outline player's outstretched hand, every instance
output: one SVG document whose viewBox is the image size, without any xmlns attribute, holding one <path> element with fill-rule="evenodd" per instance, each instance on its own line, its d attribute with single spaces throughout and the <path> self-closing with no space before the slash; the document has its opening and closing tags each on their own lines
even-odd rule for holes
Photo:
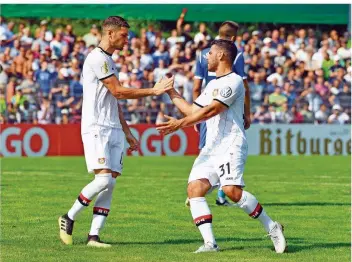
<svg viewBox="0 0 352 262">
<path fill-rule="evenodd" d="M 172 133 L 176 131 L 180 128 L 180 120 L 174 118 L 166 115 L 163 116 L 167 119 L 168 119 L 168 121 L 163 123 L 157 124 L 157 128 L 156 128 L 159 132 L 161 134 L 166 135 Z"/>
<path fill-rule="evenodd" d="M 130 146 L 128 149 L 130 151 L 137 151 L 139 147 L 139 143 L 137 139 L 130 133 L 131 134 L 126 135 L 126 139 Z"/>
<path fill-rule="evenodd" d="M 154 95 L 160 95 L 168 91 L 173 89 L 174 81 L 174 76 L 173 76 L 169 78 L 163 78 L 158 82 L 155 85 L 153 89 L 154 89 Z"/>
</svg>

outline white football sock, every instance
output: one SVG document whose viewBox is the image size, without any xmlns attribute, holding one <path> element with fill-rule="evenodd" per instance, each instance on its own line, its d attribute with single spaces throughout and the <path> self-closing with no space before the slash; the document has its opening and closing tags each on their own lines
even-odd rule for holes
<svg viewBox="0 0 352 262">
<path fill-rule="evenodd" d="M 96 199 L 96 201 L 93 210 L 93 217 L 90 231 L 89 235 L 99 235 L 99 231 L 103 228 L 109 212 L 111 204 L 113 191 L 116 183 L 116 178 L 112 178 L 108 188 L 99 193 Z"/>
<path fill-rule="evenodd" d="M 75 202 L 71 208 L 68 212 L 68 216 L 71 220 L 75 220 L 76 216 L 84 209 L 88 206 L 92 199 L 100 192 L 106 189 L 108 186 L 112 178 L 111 173 L 106 173 L 108 174 L 103 174 L 95 175 L 95 179 L 83 188 L 80 194 Z"/>
<path fill-rule="evenodd" d="M 196 225 L 200 231 L 205 243 L 209 242 L 215 245 L 216 243 L 212 228 L 212 216 L 209 208 L 205 198 L 203 197 L 198 197 L 194 198 L 190 198 L 190 208 L 193 219 Z"/>
<path fill-rule="evenodd" d="M 272 220 L 266 213 L 260 204 L 254 196 L 250 193 L 246 191 L 242 191 L 242 196 L 239 202 L 235 203 L 250 216 L 255 219 L 258 218 L 259 220 L 263 225 L 266 231 L 269 232 L 272 227 L 274 226 L 274 222 Z"/>
</svg>

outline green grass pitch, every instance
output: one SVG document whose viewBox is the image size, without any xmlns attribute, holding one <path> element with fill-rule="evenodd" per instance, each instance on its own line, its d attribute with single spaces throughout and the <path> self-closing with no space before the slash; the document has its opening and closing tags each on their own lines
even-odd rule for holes
<svg viewBox="0 0 352 262">
<path fill-rule="evenodd" d="M 292 157 L 252 156 L 248 158 L 245 174 L 246 189 L 256 196 L 271 217 L 284 225 L 288 244 L 288 253 L 279 255 L 272 251 L 272 245 L 259 222 L 249 218 L 241 209 L 215 206 L 215 192 L 207 197 L 213 216 L 213 228 L 222 253 L 192 254 L 202 243 L 199 232 L 193 224 L 189 210 L 184 205 L 188 175 L 195 157 L 129 157 L 125 159 L 123 176 L 118 179 L 110 214 L 101 236 L 103 240 L 113 244 L 113 248 L 107 250 L 90 248 L 85 245 L 92 215 L 92 205 L 79 216 L 75 225 L 73 246 L 64 246 L 59 240 L 57 218 L 69 209 L 81 190 L 93 177 L 86 172 L 84 159 L 80 157 L 26 158 L 7 158 L 1 160 L 1 261 L 25 262 L 34 261 L 62 261 L 66 262 L 109 261 L 240 261 L 350 261 L 350 232 L 350 157 Z"/>
</svg>

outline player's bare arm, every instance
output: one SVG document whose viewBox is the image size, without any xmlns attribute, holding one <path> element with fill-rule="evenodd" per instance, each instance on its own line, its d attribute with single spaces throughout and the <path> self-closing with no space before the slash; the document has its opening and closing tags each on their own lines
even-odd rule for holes
<svg viewBox="0 0 352 262">
<path fill-rule="evenodd" d="M 111 76 L 105 79 L 101 80 L 106 88 L 108 88 L 110 92 L 115 98 L 120 99 L 133 99 L 140 98 L 148 96 L 158 96 L 172 89 L 173 89 L 173 85 L 174 79 L 173 77 L 169 78 L 162 79 L 161 81 L 157 82 L 153 88 L 138 89 L 132 88 L 127 88 L 123 87 L 115 75 L 111 75 Z"/>
<path fill-rule="evenodd" d="M 250 92 L 249 85 L 247 79 L 243 79 L 243 81 L 245 89 L 245 93 L 244 118 L 244 128 L 247 129 L 249 128 L 251 124 L 250 111 L 250 101 L 251 103 Z"/>
<path fill-rule="evenodd" d="M 124 133 L 126 137 L 126 139 L 129 144 L 130 145 L 129 150 L 134 151 L 138 150 L 139 144 L 138 140 L 135 138 L 131 132 L 129 127 L 123 115 L 122 109 L 120 105 L 118 105 L 119 111 L 119 117 L 122 128 Z"/>
<path fill-rule="evenodd" d="M 167 92 L 170 97 L 170 98 L 175 105 L 181 112 L 182 114 L 187 116 L 192 114 L 192 112 L 198 109 L 199 109 L 199 107 L 193 104 L 194 105 L 189 104 L 175 89 L 173 89 Z"/>
<path fill-rule="evenodd" d="M 179 129 L 199 123 L 217 115 L 221 113 L 227 109 L 228 107 L 226 106 L 222 103 L 216 100 L 213 100 L 211 104 L 200 109 L 195 111 L 191 114 L 181 119 L 176 119 L 172 117 L 166 116 L 165 117 L 170 121 L 157 125 L 157 130 L 162 134 L 166 135 L 174 132 L 178 130 Z"/>
<path fill-rule="evenodd" d="M 200 96 L 201 92 L 202 83 L 203 79 L 200 79 L 194 78 L 193 93 L 193 100 L 195 100 Z"/>
</svg>

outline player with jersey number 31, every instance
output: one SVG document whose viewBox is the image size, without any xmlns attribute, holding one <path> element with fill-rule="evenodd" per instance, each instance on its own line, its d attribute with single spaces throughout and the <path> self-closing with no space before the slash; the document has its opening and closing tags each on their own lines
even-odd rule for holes
<svg viewBox="0 0 352 262">
<path fill-rule="evenodd" d="M 167 116 L 168 122 L 159 124 L 157 128 L 161 134 L 169 134 L 187 126 L 192 126 L 206 120 L 207 132 L 205 145 L 194 163 L 189 177 L 187 193 L 190 200 L 190 209 L 195 224 L 198 228 L 204 240 L 204 244 L 195 253 L 219 251 L 212 229 L 212 215 L 205 198 L 206 193 L 215 185 L 220 182 L 225 193 L 240 208 L 251 217 L 260 221 L 271 238 L 277 253 L 283 253 L 286 248 L 286 242 L 281 224 L 272 220 L 266 213 L 262 206 L 252 194 L 243 190 L 244 184 L 243 175 L 248 149 L 243 121 L 245 89 L 241 77 L 231 71 L 237 53 L 237 49 L 231 40 L 215 40 L 212 44 L 208 56 L 208 70 L 216 73 L 216 79 L 210 81 L 201 94 L 195 101 L 193 105 L 188 104 L 174 89 L 168 91 L 169 96 L 178 109 L 186 116 L 180 120 Z"/>
</svg>

